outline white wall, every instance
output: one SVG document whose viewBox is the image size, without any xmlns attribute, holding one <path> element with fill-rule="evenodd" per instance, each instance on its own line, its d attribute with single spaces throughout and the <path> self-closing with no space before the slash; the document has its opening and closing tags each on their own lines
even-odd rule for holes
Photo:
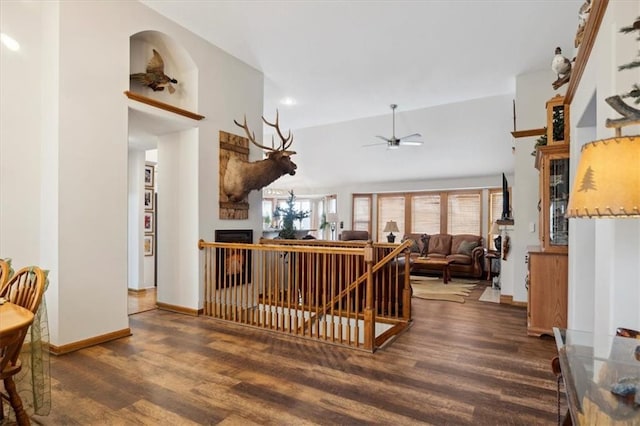
<svg viewBox="0 0 640 426">
<path fill-rule="evenodd" d="M 525 258 L 529 246 L 539 245 L 539 218 L 538 214 L 539 190 L 539 173 L 535 166 L 535 156 L 530 155 L 534 150 L 536 140 L 539 136 L 515 139 L 515 178 L 512 184 L 513 201 L 512 199 L 514 224 L 513 231 L 508 231 L 511 238 L 511 249 L 506 261 L 502 260 L 501 273 L 502 295 L 512 295 L 514 301 L 527 302 L 527 290 L 525 286 L 527 271 L 527 266 Z M 516 104 L 517 130 L 526 130 L 546 127 L 546 102 L 558 93 L 564 95 L 566 88 L 566 84 L 558 91 L 553 90 L 551 84 L 555 79 L 554 72 L 550 69 L 519 75 L 516 79 Z"/>
<path fill-rule="evenodd" d="M 42 174 L 40 166 L 43 154 L 41 147 L 42 127 L 47 115 L 41 99 L 48 81 L 43 81 L 39 72 L 47 65 L 46 51 L 40 44 L 47 31 L 39 25 L 34 28 L 20 24 L 25 21 L 39 24 L 47 19 L 43 8 L 17 8 L 14 4 L 2 2 L 0 17 L 2 30 L 20 42 L 21 50 L 14 53 L 1 44 L 0 71 L 1 96 L 0 101 L 0 182 L 1 186 L 0 197 L 0 257 L 12 257 L 15 268 L 38 263 L 40 254 L 40 212 L 42 208 L 40 185 Z"/>
<path fill-rule="evenodd" d="M 269 187 L 286 189 L 295 188 L 296 194 L 321 193 L 332 193 L 334 188 L 346 185 L 361 185 L 376 182 L 383 185 L 391 183 L 385 170 L 392 169 L 396 181 L 412 180 L 416 170 L 425 171 L 424 175 L 444 179 L 454 179 L 460 176 L 491 176 L 513 172 L 512 144 L 510 132 L 512 128 L 512 94 L 496 96 L 396 113 L 396 131 L 398 135 L 421 131 L 424 145 L 416 147 L 407 146 L 390 152 L 384 145 L 368 146 L 363 145 L 382 142 L 373 135 L 385 135 L 391 131 L 391 118 L 389 114 L 314 127 L 294 130 L 294 141 L 292 148 L 298 152 L 293 158 L 301 172 L 294 176 L 284 176 Z M 464 170 L 460 170 L 458 158 L 485 158 L 489 152 L 492 160 L 467 163 Z M 357 172 L 357 178 L 342 179 L 341 168 Z M 339 166 L 328 172 L 328 162 L 317 159 L 334 159 Z M 319 188 L 318 182 L 332 182 L 329 188 Z M 444 146 L 450 157 L 441 156 Z M 281 115 L 281 121 L 286 124 L 285 116 Z"/>
<path fill-rule="evenodd" d="M 2 28 L 23 44 L 23 50 L 13 57 L 2 47 L 2 98 L 0 195 L 2 203 L 0 213 L 1 255 L 14 258 L 16 264 L 38 264 L 52 271 L 47 297 L 52 345 L 60 346 L 127 329 L 128 236 L 128 124 L 127 100 L 123 93 L 129 86 L 129 36 L 152 28 L 167 34 L 179 44 L 188 48 L 200 71 L 197 112 L 207 117 L 192 137 L 180 140 L 184 163 L 180 163 L 179 181 L 188 186 L 181 195 L 182 204 L 172 205 L 179 220 L 175 227 L 184 231 L 187 219 L 192 224 L 174 243 L 184 249 L 177 258 L 164 259 L 172 269 L 167 276 L 176 278 L 166 284 L 161 295 L 166 303 L 195 309 L 201 306 L 199 238 L 211 239 L 215 227 L 237 227 L 261 229 L 259 193 L 252 194 L 253 211 L 250 221 L 220 222 L 217 212 L 218 129 L 233 130 L 233 121 L 246 113 L 249 120 L 258 123 L 262 108 L 263 75 L 137 2 L 2 2 Z M 186 218 L 181 206 L 193 213 Z"/>
<path fill-rule="evenodd" d="M 144 233 L 142 212 L 144 208 L 143 195 L 145 194 L 141 190 L 144 181 L 145 151 L 129 150 L 128 157 L 128 283 L 127 288 L 137 290 L 147 287 L 144 285 L 143 246 L 142 237 Z"/>
<path fill-rule="evenodd" d="M 316 160 L 330 155 L 325 148 L 327 139 L 344 141 L 339 156 L 348 159 L 348 167 L 364 170 L 371 167 L 371 163 L 359 160 L 364 150 L 379 149 L 380 163 L 385 165 L 379 171 L 379 180 L 370 182 L 342 182 L 340 186 L 314 187 L 294 186 L 295 194 L 316 195 L 337 194 L 339 220 L 344 222 L 344 229 L 351 229 L 352 193 L 373 193 L 488 188 L 501 188 L 503 171 L 511 180 L 514 167 L 510 131 L 512 127 L 512 95 L 502 95 L 435 107 L 397 113 L 397 122 L 419 123 L 429 130 L 423 136 L 425 143 L 419 147 L 408 147 L 395 151 L 388 151 L 383 147 L 362 147 L 362 135 L 372 135 L 382 133 L 389 128 L 389 116 L 372 117 L 328 125 L 296 130 L 295 137 L 299 144 L 298 153 L 294 160 L 301 169 L 324 167 L 327 174 L 327 162 Z M 401 169 L 407 167 L 422 167 L 426 169 L 443 168 L 442 179 L 389 181 L 384 172 L 385 168 Z M 493 153 L 495 161 L 490 164 L 476 164 L 478 175 L 460 179 L 461 171 L 456 169 L 456 156 L 473 157 L 475 152 L 488 150 Z M 435 159 L 439 143 L 459 147 L 456 155 L 443 161 Z M 278 188 L 287 188 L 288 177 L 283 177 L 270 186 Z M 487 221 L 487 206 L 483 206 L 483 236 L 487 233 L 485 229 Z M 374 214 L 373 221 L 376 222 L 376 200 L 374 199 L 373 210 Z M 417 162 L 417 166 L 409 164 L 409 160 Z"/>
<path fill-rule="evenodd" d="M 570 238 L 569 327 L 611 335 L 618 326 L 640 329 L 640 239 L 640 219 L 570 219 L 571 231 Z M 609 2 L 588 63 L 571 106 L 571 115 L 577 117 L 588 117 L 594 113 L 589 112 L 594 94 L 596 111 L 595 135 L 591 123 L 585 123 L 579 128 L 572 126 L 572 140 L 579 141 L 571 146 L 571 163 L 577 165 L 582 144 L 589 142 L 591 137 L 602 139 L 613 137 L 614 131 L 603 126 L 606 119 L 619 116 L 605 103 L 605 97 L 629 91 L 634 82 L 640 81 L 640 69 L 618 72 L 616 67 L 637 58 L 638 45 L 635 34 L 619 34 L 619 28 L 633 24 L 634 18 L 640 14 L 640 2 Z M 623 135 L 637 135 L 640 130 L 639 125 L 623 129 Z M 593 273 L 593 278 L 583 281 L 579 278 Z M 579 251 L 573 251 L 573 246 L 580 247 Z"/>
</svg>

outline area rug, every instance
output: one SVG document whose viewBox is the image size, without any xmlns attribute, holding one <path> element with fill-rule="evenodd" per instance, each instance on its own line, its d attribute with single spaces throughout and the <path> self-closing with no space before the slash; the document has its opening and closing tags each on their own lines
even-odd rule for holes
<svg viewBox="0 0 640 426">
<path fill-rule="evenodd" d="M 462 283 L 452 279 L 448 284 L 444 284 L 441 279 L 428 277 L 411 276 L 411 284 L 414 297 L 430 300 L 450 301 L 460 303 L 465 303 L 465 297 L 470 295 L 471 290 L 473 289 L 478 281 L 467 283 Z"/>
</svg>

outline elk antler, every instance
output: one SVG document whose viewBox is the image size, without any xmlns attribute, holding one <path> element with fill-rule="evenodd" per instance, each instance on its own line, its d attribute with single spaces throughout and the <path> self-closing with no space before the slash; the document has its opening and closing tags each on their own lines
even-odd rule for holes
<svg viewBox="0 0 640 426">
<path fill-rule="evenodd" d="M 292 144 L 293 138 L 290 129 L 289 134 L 287 138 L 284 137 L 279 127 L 279 113 L 276 109 L 276 118 L 275 123 L 271 123 L 267 121 L 263 116 L 262 118 L 264 123 L 271 127 L 275 128 L 281 140 L 282 141 L 278 150 L 283 151 L 287 150 L 288 147 Z M 273 137 L 272 142 L 273 144 Z"/>
<path fill-rule="evenodd" d="M 248 128 L 246 116 L 246 114 L 245 113 L 244 120 L 244 124 L 242 124 L 242 125 L 235 120 L 234 121 L 235 124 L 240 127 L 244 129 L 246 134 L 248 138 L 252 143 L 258 147 L 268 151 L 276 151 L 276 149 L 265 146 L 260 144 L 256 142 L 255 137 L 255 133 L 250 132 Z"/>
</svg>

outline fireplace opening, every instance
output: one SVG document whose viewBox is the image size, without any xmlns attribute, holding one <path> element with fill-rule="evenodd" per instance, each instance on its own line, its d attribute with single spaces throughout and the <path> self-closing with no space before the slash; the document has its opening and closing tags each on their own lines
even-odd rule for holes
<svg viewBox="0 0 640 426">
<path fill-rule="evenodd" d="M 217 289 L 250 283 L 251 277 L 251 269 L 252 255 L 251 250 L 246 249 L 224 248 L 216 248 L 216 256 L 218 267 L 218 272 L 216 282 Z M 249 229 L 233 229 L 231 230 L 215 230 L 215 241 L 226 243 L 238 243 L 253 244 L 253 230 Z"/>
</svg>

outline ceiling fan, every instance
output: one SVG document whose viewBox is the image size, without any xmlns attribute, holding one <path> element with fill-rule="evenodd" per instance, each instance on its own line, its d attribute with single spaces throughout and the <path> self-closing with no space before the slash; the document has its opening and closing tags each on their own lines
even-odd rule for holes
<svg viewBox="0 0 640 426">
<path fill-rule="evenodd" d="M 397 104 L 391 104 L 390 106 L 392 110 L 393 118 L 393 123 L 392 134 L 391 138 L 388 138 L 378 135 L 376 137 L 385 141 L 385 142 L 363 145 L 366 146 L 373 146 L 386 144 L 388 149 L 397 149 L 401 146 L 419 146 L 423 144 L 423 141 L 413 140 L 409 139 L 421 137 L 421 133 L 415 133 L 398 138 L 396 138 L 395 133 L 395 111 L 397 107 Z"/>
</svg>

